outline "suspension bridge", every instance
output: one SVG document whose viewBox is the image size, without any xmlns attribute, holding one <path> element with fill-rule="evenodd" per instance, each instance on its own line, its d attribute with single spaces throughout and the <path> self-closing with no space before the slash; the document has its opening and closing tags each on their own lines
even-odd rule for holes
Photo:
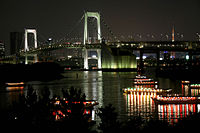
<svg viewBox="0 0 200 133">
<path fill-rule="evenodd" d="M 17 54 L 17 56 L 25 57 L 25 64 L 28 64 L 28 56 L 34 56 L 34 62 L 38 62 L 38 57 L 42 53 L 64 48 L 72 49 L 74 48 L 82 50 L 83 66 L 84 69 L 89 69 L 88 60 L 92 59 L 97 60 L 97 68 L 100 69 L 104 68 L 106 69 L 129 68 L 133 68 L 133 69 L 137 68 L 137 64 L 136 59 L 134 54 L 133 56 L 133 50 L 137 50 L 140 51 L 140 65 L 142 66 L 143 61 L 142 57 L 144 53 L 156 53 L 158 62 L 159 60 L 161 51 L 172 51 L 174 52 L 179 51 L 184 52 L 188 52 L 191 60 L 193 55 L 200 54 L 200 42 L 198 41 L 138 41 L 127 41 L 129 42 L 120 41 L 113 33 L 110 28 L 105 22 L 102 16 L 99 12 L 85 12 L 84 14 L 74 27 L 77 27 L 83 20 L 84 22 L 83 33 L 80 33 L 83 35 L 83 39 L 79 37 L 74 37 L 73 41 L 67 37 L 72 33 L 73 29 L 66 36 L 61 39 L 54 41 L 50 44 L 46 42 L 44 43 L 40 42 L 37 38 L 37 33 L 36 29 L 25 29 L 24 34 L 24 40 L 22 44 L 22 49 L 15 55 L 6 56 L 4 60 L 11 58 L 15 58 Z M 32 47 L 28 42 L 28 35 L 33 34 L 34 40 L 34 44 Z M 87 52 L 93 51 L 97 53 L 97 56 L 89 56 Z M 88 27 L 93 27 L 94 33 L 92 40 L 92 34 Z M 104 34 L 101 33 L 104 26 L 104 28 Z M 108 32 L 105 34 L 106 29 Z M 94 24 L 96 20 L 96 25 Z"/>
</svg>

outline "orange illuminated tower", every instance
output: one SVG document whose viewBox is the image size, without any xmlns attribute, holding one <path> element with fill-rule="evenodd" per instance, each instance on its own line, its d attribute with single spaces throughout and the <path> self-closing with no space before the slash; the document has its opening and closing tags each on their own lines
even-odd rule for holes
<svg viewBox="0 0 200 133">
<path fill-rule="evenodd" d="M 172 30 L 172 42 L 176 41 L 175 40 L 174 28 L 174 24 Z"/>
<path fill-rule="evenodd" d="M 174 26 L 173 24 L 172 33 L 172 42 L 176 41 L 175 40 L 175 33 Z M 171 59 L 175 58 L 175 52 L 171 51 Z"/>
</svg>

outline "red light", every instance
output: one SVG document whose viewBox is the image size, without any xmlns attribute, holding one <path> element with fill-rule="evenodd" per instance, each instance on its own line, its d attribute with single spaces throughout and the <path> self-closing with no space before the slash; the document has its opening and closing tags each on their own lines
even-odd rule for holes
<svg viewBox="0 0 200 133">
<path fill-rule="evenodd" d="M 54 117 L 56 114 L 56 112 L 53 112 Z"/>
<path fill-rule="evenodd" d="M 71 113 L 71 110 L 68 109 L 67 112 L 70 113 Z"/>
</svg>

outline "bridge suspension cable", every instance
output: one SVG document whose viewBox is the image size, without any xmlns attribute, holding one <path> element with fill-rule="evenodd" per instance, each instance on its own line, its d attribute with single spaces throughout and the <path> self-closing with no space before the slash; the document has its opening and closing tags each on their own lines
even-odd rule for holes
<svg viewBox="0 0 200 133">
<path fill-rule="evenodd" d="M 109 25 L 106 23 L 104 18 L 102 14 L 100 14 L 101 16 L 101 20 L 103 24 L 103 26 L 105 26 L 107 30 L 108 30 L 112 37 L 113 41 L 118 41 L 119 40 L 116 35 L 117 34 L 114 34 Z"/>
<path fill-rule="evenodd" d="M 69 39 L 69 37 L 75 29 L 79 26 L 82 21 L 84 17 L 84 15 L 82 15 L 82 16 L 71 29 L 66 35 L 67 36 L 65 36 L 59 40 L 58 39 L 58 43 L 63 43 Z"/>
</svg>

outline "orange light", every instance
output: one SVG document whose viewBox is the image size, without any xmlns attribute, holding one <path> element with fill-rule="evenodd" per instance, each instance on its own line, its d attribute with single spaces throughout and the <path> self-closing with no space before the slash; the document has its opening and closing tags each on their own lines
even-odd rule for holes
<svg viewBox="0 0 200 133">
<path fill-rule="evenodd" d="M 6 87 L 6 90 L 10 91 L 19 90 L 23 90 L 25 88 L 22 86 L 20 87 Z"/>
<path fill-rule="evenodd" d="M 11 86 L 24 85 L 24 82 L 21 82 L 17 83 L 5 83 L 10 86 Z"/>
<path fill-rule="evenodd" d="M 56 105 L 60 104 L 60 101 L 56 101 L 55 104 L 58 104 Z"/>
</svg>

